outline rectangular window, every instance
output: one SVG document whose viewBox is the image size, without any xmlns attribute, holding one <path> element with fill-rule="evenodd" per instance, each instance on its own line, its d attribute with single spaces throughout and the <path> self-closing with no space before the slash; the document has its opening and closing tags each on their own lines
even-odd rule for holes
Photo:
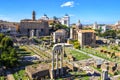
<svg viewBox="0 0 120 80">
<path fill-rule="evenodd" d="M 67 24 L 67 20 L 66 21 L 65 19 L 64 24 Z"/>
</svg>

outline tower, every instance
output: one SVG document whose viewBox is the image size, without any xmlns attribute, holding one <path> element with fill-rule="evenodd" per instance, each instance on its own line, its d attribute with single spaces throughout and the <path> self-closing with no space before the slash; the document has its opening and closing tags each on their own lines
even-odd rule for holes
<svg viewBox="0 0 120 80">
<path fill-rule="evenodd" d="M 37 19 L 35 17 L 36 15 L 35 11 L 34 10 L 32 13 L 32 19 L 33 21 Z"/>
</svg>

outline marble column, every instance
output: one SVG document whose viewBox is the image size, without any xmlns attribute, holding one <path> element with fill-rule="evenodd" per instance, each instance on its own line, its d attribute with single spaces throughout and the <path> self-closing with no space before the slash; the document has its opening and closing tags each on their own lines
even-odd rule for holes
<svg viewBox="0 0 120 80">
<path fill-rule="evenodd" d="M 60 53 L 60 74 L 62 77 L 63 73 L 63 52 L 61 48 Z"/>
<path fill-rule="evenodd" d="M 55 51 L 53 49 L 52 54 L 53 54 L 52 57 L 52 64 L 51 75 L 51 79 L 54 79 L 54 57 Z"/>
<path fill-rule="evenodd" d="M 56 75 L 58 78 L 59 74 L 58 63 L 58 55 L 59 51 L 57 49 L 56 60 Z"/>
<path fill-rule="evenodd" d="M 34 36 L 34 30 L 31 30 L 30 33 L 32 34 L 29 36 L 33 38 Z"/>
<path fill-rule="evenodd" d="M 36 30 L 36 37 L 39 38 L 39 30 Z"/>
</svg>

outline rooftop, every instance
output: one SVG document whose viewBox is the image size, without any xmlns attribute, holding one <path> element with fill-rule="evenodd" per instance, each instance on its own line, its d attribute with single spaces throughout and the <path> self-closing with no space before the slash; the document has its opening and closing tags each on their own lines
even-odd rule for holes
<svg viewBox="0 0 120 80">
<path fill-rule="evenodd" d="M 80 30 L 77 32 L 82 33 L 89 32 L 93 32 L 94 33 L 96 31 L 92 30 Z"/>
</svg>

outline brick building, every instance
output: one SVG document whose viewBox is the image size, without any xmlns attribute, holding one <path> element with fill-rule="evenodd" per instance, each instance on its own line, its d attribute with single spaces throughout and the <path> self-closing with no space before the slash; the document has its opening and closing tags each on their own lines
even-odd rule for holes
<svg viewBox="0 0 120 80">
<path fill-rule="evenodd" d="M 33 11 L 32 18 L 33 19 L 27 19 L 21 20 L 20 25 L 20 33 L 23 35 L 27 35 L 28 37 L 35 36 L 39 37 L 40 36 L 44 36 L 49 34 L 49 32 L 48 21 L 44 20 L 39 19 L 41 20 L 36 20 L 35 15 L 35 11 Z"/>
</svg>

